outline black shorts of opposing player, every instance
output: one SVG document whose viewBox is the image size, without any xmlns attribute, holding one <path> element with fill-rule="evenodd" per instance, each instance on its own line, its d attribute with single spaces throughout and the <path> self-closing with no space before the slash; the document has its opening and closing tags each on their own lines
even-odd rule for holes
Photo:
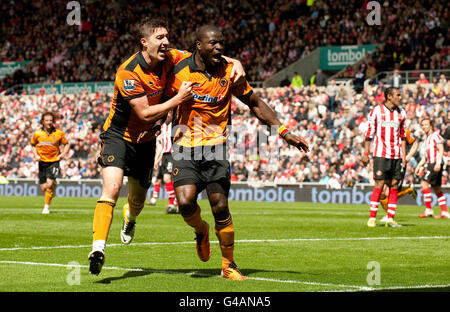
<svg viewBox="0 0 450 312">
<path fill-rule="evenodd" d="M 427 182 L 433 187 L 442 185 L 443 169 L 441 165 L 441 168 L 439 172 L 435 172 L 434 168 L 436 164 L 434 163 L 433 163 L 428 165 L 424 175 L 423 180 Z"/>
<path fill-rule="evenodd" d="M 120 168 L 124 170 L 124 175 L 131 177 L 139 181 L 140 185 L 144 188 L 150 188 L 155 154 L 156 140 L 151 141 L 139 144 L 126 141 L 120 135 L 108 130 L 100 135 L 102 148 L 97 162 L 103 167 L 111 166 Z"/>
<path fill-rule="evenodd" d="M 41 184 L 46 183 L 47 179 L 55 180 L 58 176 L 60 168 L 59 165 L 59 161 L 53 162 L 47 162 L 39 161 L 38 167 L 39 169 L 38 176 L 39 180 L 39 184 Z"/>
<path fill-rule="evenodd" d="M 173 158 L 171 154 L 172 153 L 164 153 L 162 156 L 161 162 L 161 166 L 159 168 L 158 172 L 157 179 L 163 179 L 163 176 L 166 174 L 171 174 L 173 169 Z"/>
<path fill-rule="evenodd" d="M 186 185 L 197 185 L 197 194 L 206 189 L 207 194 L 220 193 L 228 196 L 230 188 L 230 165 L 227 158 L 227 153 L 225 145 L 207 146 L 191 148 L 182 147 L 178 145 L 174 145 L 172 154 L 174 161 L 174 167 L 172 171 L 172 179 L 175 187 Z"/>
<path fill-rule="evenodd" d="M 402 159 L 388 159 L 380 157 L 374 157 L 373 162 L 373 172 L 375 180 L 390 180 L 394 179 L 400 181 L 402 181 L 404 177 L 404 169 L 402 163 Z"/>
</svg>

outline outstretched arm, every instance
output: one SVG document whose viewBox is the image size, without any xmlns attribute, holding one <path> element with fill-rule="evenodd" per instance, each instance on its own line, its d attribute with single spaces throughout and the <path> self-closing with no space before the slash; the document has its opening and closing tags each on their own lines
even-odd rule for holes
<svg viewBox="0 0 450 312">
<path fill-rule="evenodd" d="M 275 112 L 262 100 L 254 93 L 249 96 L 243 96 L 238 98 L 244 102 L 262 123 L 269 126 L 279 126 L 279 133 L 287 143 L 298 148 L 299 150 L 303 150 L 305 152 L 309 152 L 309 146 L 305 139 L 299 136 L 292 134 L 278 119 Z"/>
</svg>

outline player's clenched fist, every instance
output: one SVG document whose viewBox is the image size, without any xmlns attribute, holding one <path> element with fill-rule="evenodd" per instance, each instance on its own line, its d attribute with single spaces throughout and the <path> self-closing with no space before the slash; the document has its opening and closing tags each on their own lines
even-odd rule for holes
<svg viewBox="0 0 450 312">
<path fill-rule="evenodd" d="M 188 81 L 183 81 L 177 95 L 181 100 L 183 102 L 188 101 L 193 99 L 192 87 L 193 83 Z"/>
</svg>

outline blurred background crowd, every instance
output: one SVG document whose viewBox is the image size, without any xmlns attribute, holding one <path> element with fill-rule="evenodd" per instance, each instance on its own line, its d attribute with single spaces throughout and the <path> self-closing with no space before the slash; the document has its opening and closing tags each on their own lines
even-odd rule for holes
<svg viewBox="0 0 450 312">
<path fill-rule="evenodd" d="M 402 88 L 403 106 L 408 114 L 407 126 L 418 140 L 425 139 L 418 123 L 421 118 L 430 115 L 446 140 L 446 157 L 450 156 L 449 85 L 445 73 L 431 76 L 419 73 L 423 70 L 449 69 L 449 10 L 446 0 L 378 1 L 382 6 L 381 25 L 367 25 L 367 0 L 324 1 L 320 0 L 264 0 L 196 1 L 168 0 L 133 2 L 121 0 L 81 1 L 81 25 L 72 27 L 67 24 L 67 1 L 59 0 L 49 2 L 30 0 L 26 1 L 1 1 L 0 6 L 0 62 L 29 60 L 30 64 L 0 80 L 0 92 L 18 84 L 102 81 L 114 81 L 116 68 L 139 48 L 139 42 L 133 32 L 133 27 L 142 16 L 156 15 L 168 18 L 170 38 L 173 48 L 192 50 L 196 27 L 212 22 L 221 28 L 225 36 L 226 46 L 225 54 L 242 60 L 249 82 L 262 81 L 321 46 L 379 44 L 379 48 L 364 60 L 346 68 L 336 78 L 353 79 L 354 90 L 317 72 L 314 80 L 296 75 L 285 79 L 278 88 L 254 89 L 275 110 L 283 123 L 309 141 L 312 151 L 306 155 L 282 142 L 276 135 L 263 142 L 255 134 L 260 128 L 259 122 L 242 103 L 235 99 L 232 106 L 233 129 L 239 129 L 238 136 L 230 135 L 230 157 L 233 181 L 289 183 L 294 182 L 321 182 L 336 188 L 372 181 L 371 164 L 363 168 L 360 163 L 368 114 L 373 106 L 384 101 L 384 83 L 375 79 L 370 85 L 363 82 L 381 72 L 394 71 L 386 83 Z M 101 127 L 109 111 L 111 94 L 84 92 L 72 95 L 50 94 L 40 91 L 35 94 L 13 94 L 0 97 L 0 173 L 7 178 L 23 177 L 37 178 L 37 163 L 33 161 L 29 142 L 33 131 L 37 129 L 43 111 L 50 110 L 58 113 L 58 126 L 64 130 L 71 145 L 69 157 L 61 161 L 61 178 L 74 179 L 101 178 L 97 160 Z M 416 70 L 416 84 L 406 86 L 397 71 Z M 411 171 L 421 156 L 417 153 L 409 164 L 407 178 L 411 182 L 418 181 Z M 444 174 L 444 184 L 448 183 L 449 164 Z M 276 145 L 277 153 L 271 153 Z"/>
<path fill-rule="evenodd" d="M 238 58 L 243 62 L 250 81 L 262 81 L 288 65 L 314 51 L 317 47 L 331 45 L 382 44 L 373 57 L 360 67 L 349 66 L 342 77 L 358 77 L 361 70 L 365 72 L 367 79 L 379 71 L 447 68 L 449 63 L 449 12 L 446 0 L 396 1 L 379 1 L 383 6 L 381 25 L 370 25 L 366 22 L 368 0 L 323 1 L 293 0 L 234 0 L 218 2 L 213 0 L 197 1 L 171 0 L 144 1 L 137 3 L 122 0 L 82 1 L 80 7 L 81 26 L 71 26 L 67 25 L 67 1 L 59 0 L 48 2 L 34 0 L 17 2 L 2 1 L 0 5 L 0 61 L 33 61 L 23 69 L 0 80 L 0 91 L 18 84 L 99 81 L 114 81 L 115 69 L 139 48 L 139 42 L 133 32 L 133 27 L 141 17 L 155 15 L 166 17 L 169 22 L 170 41 L 175 48 L 192 50 L 196 26 L 213 22 L 224 31 L 227 55 Z M 303 77 L 304 81 L 310 77 Z"/>
<path fill-rule="evenodd" d="M 265 132 L 259 121 L 252 115 L 247 107 L 235 98 L 232 104 L 232 126 L 229 137 L 230 147 L 229 153 L 232 170 L 232 181 L 289 183 L 296 182 L 315 182 L 324 183 L 336 188 L 372 182 L 371 164 L 364 168 L 361 164 L 364 138 L 367 127 L 367 117 L 372 107 L 384 101 L 384 83 L 370 85 L 360 93 L 354 93 L 333 81 L 327 88 L 320 88 L 315 85 L 297 88 L 290 86 L 255 90 L 260 97 L 276 111 L 280 120 L 295 133 L 307 139 L 312 149 L 307 155 L 287 145 L 275 134 L 267 137 L 256 134 Z M 100 170 L 96 160 L 99 154 L 99 135 L 110 106 L 111 95 L 82 93 L 72 96 L 43 94 L 36 95 L 2 97 L 0 101 L 0 121 L 3 125 L 0 130 L 0 173 L 8 178 L 37 178 L 37 163 L 32 160 L 30 141 L 33 131 L 40 127 L 39 123 L 42 111 L 50 110 L 58 113 L 58 127 L 64 130 L 71 145 L 69 156 L 61 162 L 61 178 L 73 179 L 100 178 Z M 426 116 L 431 117 L 446 140 L 446 160 L 450 160 L 450 129 L 449 84 L 446 80 L 435 86 L 427 87 L 418 83 L 413 88 L 402 88 L 403 104 L 408 116 L 406 126 L 421 143 L 425 139 L 419 124 L 420 119 Z M 410 183 L 418 182 L 412 171 L 420 159 L 420 151 L 409 163 L 406 178 Z M 444 173 L 444 184 L 448 183 L 449 164 Z"/>
</svg>

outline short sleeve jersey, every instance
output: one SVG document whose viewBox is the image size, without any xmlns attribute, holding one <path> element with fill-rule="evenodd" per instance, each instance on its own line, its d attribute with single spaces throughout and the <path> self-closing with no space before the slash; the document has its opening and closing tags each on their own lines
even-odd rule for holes
<svg viewBox="0 0 450 312">
<path fill-rule="evenodd" d="M 41 129 L 34 131 L 31 141 L 31 144 L 36 147 L 38 155 L 41 157 L 41 161 L 46 162 L 54 162 L 58 160 L 57 158 L 60 153 L 59 145 L 64 144 L 62 145 L 68 144 L 68 140 L 65 138 L 65 134 L 62 130 L 56 129 L 49 134 L 45 131 Z"/>
<path fill-rule="evenodd" d="M 173 66 L 186 52 L 178 50 L 172 49 L 168 52 L 162 67 L 161 75 L 159 76 L 151 70 L 149 65 L 145 60 L 142 51 L 134 54 L 119 67 L 116 75 L 114 87 L 114 94 L 108 116 L 103 126 L 103 131 L 112 131 L 118 134 L 125 140 L 136 144 L 140 133 L 150 129 L 155 125 L 152 123 L 145 123 L 140 120 L 129 102 L 133 99 L 146 96 L 148 101 L 148 106 L 159 104 L 167 81 L 167 75 L 171 70 Z M 152 140 L 152 138 L 148 138 L 147 141 Z"/>
<path fill-rule="evenodd" d="M 221 65 L 217 67 L 215 72 L 211 75 L 206 72 L 201 70 L 195 63 L 195 53 L 187 55 L 177 62 L 173 68 L 173 75 L 169 78 L 166 89 L 166 95 L 170 97 L 175 95 L 178 92 L 183 81 L 189 81 L 194 83 L 193 88 L 193 100 L 180 104 L 174 117 L 174 132 L 172 135 L 177 144 L 187 147 L 203 146 L 208 145 L 217 145 L 226 143 L 227 126 L 231 124 L 231 101 L 233 95 L 239 98 L 250 96 L 253 92 L 252 88 L 246 81 L 237 86 L 233 86 L 230 75 L 233 64 L 223 60 Z"/>
</svg>

